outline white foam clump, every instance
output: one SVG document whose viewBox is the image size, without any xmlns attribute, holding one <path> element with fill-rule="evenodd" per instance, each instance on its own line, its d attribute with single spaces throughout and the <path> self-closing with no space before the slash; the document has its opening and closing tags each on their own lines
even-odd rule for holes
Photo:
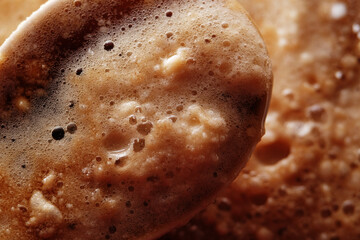
<svg viewBox="0 0 360 240">
<path fill-rule="evenodd" d="M 185 65 L 186 61 L 186 53 L 190 50 L 187 48 L 179 48 L 176 53 L 176 54 L 166 59 L 165 58 L 162 65 L 163 69 L 163 72 L 166 74 L 170 74 L 178 71 Z"/>
<path fill-rule="evenodd" d="M 346 16 L 347 12 L 347 7 L 345 3 L 337 2 L 338 3 L 334 3 L 331 8 L 331 17 L 334 19 L 340 19 Z"/>
</svg>

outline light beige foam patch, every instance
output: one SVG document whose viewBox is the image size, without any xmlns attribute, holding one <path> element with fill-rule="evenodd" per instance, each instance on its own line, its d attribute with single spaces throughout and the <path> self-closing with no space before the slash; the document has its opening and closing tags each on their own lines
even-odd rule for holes
<svg viewBox="0 0 360 240">
<path fill-rule="evenodd" d="M 0 3 L 0 46 L 4 42 L 6 38 L 10 36 L 10 35 L 16 28 L 19 24 L 29 16 L 43 4 L 47 0 L 25 0 L 27 1 L 19 0 L 2 0 Z"/>
</svg>

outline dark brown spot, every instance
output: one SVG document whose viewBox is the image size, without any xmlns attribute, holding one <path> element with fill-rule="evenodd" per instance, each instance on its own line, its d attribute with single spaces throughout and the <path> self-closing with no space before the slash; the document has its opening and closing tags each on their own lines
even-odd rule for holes
<svg viewBox="0 0 360 240">
<path fill-rule="evenodd" d="M 222 211 L 230 211 L 231 209 L 231 201 L 230 203 L 229 199 L 225 198 L 222 198 L 218 204 L 218 209 Z"/>
<path fill-rule="evenodd" d="M 65 135 L 65 131 L 62 127 L 58 126 L 59 127 L 55 127 L 52 132 L 52 135 L 53 139 L 58 140 L 59 140 L 63 139 Z"/>
<path fill-rule="evenodd" d="M 78 224 L 74 223 L 69 223 L 68 226 L 69 229 L 74 230 L 76 229 L 76 225 Z"/>
<path fill-rule="evenodd" d="M 267 201 L 268 197 L 266 194 L 255 194 L 251 196 L 250 195 L 250 200 L 253 204 L 258 206 L 265 205 Z"/>
<path fill-rule="evenodd" d="M 110 226 L 109 228 L 109 232 L 110 234 L 114 234 L 116 231 L 117 230 L 115 226 Z"/>
<path fill-rule="evenodd" d="M 323 218 L 327 218 L 331 216 L 332 214 L 331 210 L 329 209 L 324 209 L 322 210 L 321 211 L 321 215 Z"/>
<path fill-rule="evenodd" d="M 149 182 L 153 182 L 153 183 L 158 181 L 160 179 L 156 176 L 151 176 L 147 178 L 148 183 Z"/>
<path fill-rule="evenodd" d="M 172 17 L 173 13 L 171 11 L 167 11 L 166 14 L 167 17 Z"/>
<path fill-rule="evenodd" d="M 133 144 L 133 148 L 134 152 L 139 152 L 144 149 L 145 145 L 145 139 L 135 139 Z"/>
<path fill-rule="evenodd" d="M 82 70 L 84 69 L 80 68 L 76 70 L 76 75 L 79 75 L 77 76 L 82 75 L 80 74 L 84 71 Z"/>
<path fill-rule="evenodd" d="M 353 215 L 355 211 L 355 207 L 353 202 L 350 200 L 348 200 L 344 202 L 342 206 L 342 208 L 343 212 L 347 215 Z"/>
<path fill-rule="evenodd" d="M 74 3 L 74 4 L 76 7 L 80 7 L 82 5 L 81 1 L 77 0 L 75 0 Z"/>
<path fill-rule="evenodd" d="M 148 135 L 150 133 L 153 126 L 154 125 L 150 122 L 144 122 L 146 123 L 142 123 L 137 126 L 137 130 L 140 134 L 144 135 Z"/>
<path fill-rule="evenodd" d="M 260 144 L 256 149 L 254 154 L 257 159 L 262 163 L 266 165 L 273 165 L 279 162 L 279 161 L 288 157 L 291 151 L 290 147 L 290 143 L 289 141 L 285 139 L 280 138 L 273 141 L 272 142 L 265 144 Z"/>
<path fill-rule="evenodd" d="M 310 116 L 313 120 L 317 121 L 321 120 L 325 112 L 325 110 L 322 106 L 318 105 L 314 105 L 310 107 L 309 107 L 308 111 Z"/>
<path fill-rule="evenodd" d="M 137 124 L 137 120 L 136 116 L 132 115 L 129 117 L 129 122 L 132 126 L 133 125 Z"/>
<path fill-rule="evenodd" d="M 67 125 L 67 130 L 70 134 L 74 134 L 76 132 L 77 128 L 77 127 L 76 123 L 72 123 L 74 122 L 70 123 Z"/>
<path fill-rule="evenodd" d="M 114 43 L 111 41 L 109 40 L 105 42 L 104 45 L 104 49 L 107 51 L 109 51 L 113 49 L 114 47 Z"/>
<path fill-rule="evenodd" d="M 262 96 L 249 96 L 245 102 L 241 102 L 238 106 L 238 109 L 240 113 L 242 109 L 246 109 L 246 110 L 248 114 L 257 115 L 261 115 L 264 111 L 266 106 L 267 100 L 267 95 L 265 94 Z"/>
</svg>

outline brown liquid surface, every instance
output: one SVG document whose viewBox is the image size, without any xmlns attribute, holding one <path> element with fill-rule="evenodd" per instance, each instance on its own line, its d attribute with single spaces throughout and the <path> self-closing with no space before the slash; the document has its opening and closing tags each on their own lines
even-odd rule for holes
<svg viewBox="0 0 360 240">
<path fill-rule="evenodd" d="M 271 67 L 262 38 L 240 5 L 235 1 L 124 1 L 120 2 L 104 1 L 50 1 L 46 6 L 21 26 L 0 49 L 0 64 L 1 137 L 0 148 L 2 191 L 12 198 L 1 198 L 0 208 L 4 214 L 0 218 L 3 225 L 0 233 L 4 238 L 29 239 L 35 238 L 78 239 L 127 239 L 140 238 L 151 239 L 188 220 L 196 211 L 205 206 L 220 189 L 234 179 L 247 160 L 254 146 L 263 134 L 263 122 L 271 87 Z"/>
</svg>

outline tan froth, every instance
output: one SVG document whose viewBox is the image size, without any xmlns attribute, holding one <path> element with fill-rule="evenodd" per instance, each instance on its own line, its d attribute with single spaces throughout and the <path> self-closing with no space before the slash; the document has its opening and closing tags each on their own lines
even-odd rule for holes
<svg viewBox="0 0 360 240">
<path fill-rule="evenodd" d="M 265 45 L 258 31 L 239 4 L 235 9 L 232 1 L 83 1 L 51 1 L 29 20 L 0 48 L 5 60 L 0 67 L 0 99 L 2 111 L 0 118 L 3 124 L 0 146 L 1 166 L 8 169 L 7 180 L 15 193 L 11 199 L 5 199 L 1 207 L 14 209 L 11 213 L 3 215 L 0 219 L 13 218 L 17 221 L 0 230 L 2 235 L 30 239 L 44 238 L 67 239 L 111 238 L 116 239 L 152 239 L 182 224 L 211 201 L 216 194 L 236 177 L 264 132 L 263 125 L 272 86 L 271 66 Z"/>
<path fill-rule="evenodd" d="M 168 235 L 163 239 L 253 239 L 264 240 L 287 239 L 322 239 L 343 240 L 359 238 L 359 166 L 359 71 L 359 14 L 360 4 L 356 1 L 313 1 L 241 0 L 257 24 L 268 46 L 274 69 L 274 83 L 273 96 L 266 124 L 266 133 L 248 164 L 232 185 L 218 198 L 217 202 L 191 221 L 187 226 Z"/>
</svg>

